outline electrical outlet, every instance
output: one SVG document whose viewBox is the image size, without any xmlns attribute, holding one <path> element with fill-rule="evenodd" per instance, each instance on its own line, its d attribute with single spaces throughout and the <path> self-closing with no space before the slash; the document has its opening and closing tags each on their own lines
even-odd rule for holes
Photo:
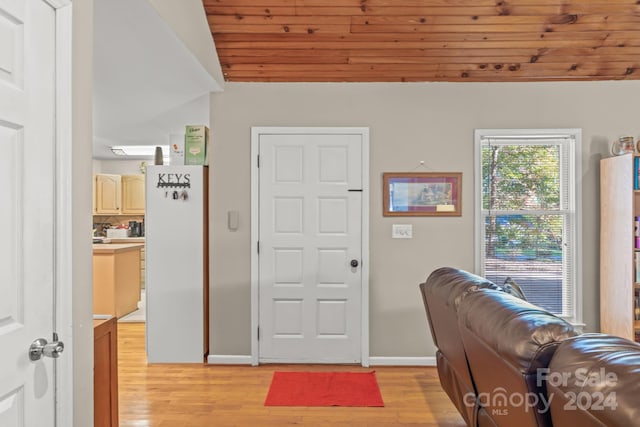
<svg viewBox="0 0 640 427">
<path fill-rule="evenodd" d="M 392 238 L 398 238 L 411 239 L 412 237 L 412 225 L 410 224 L 393 224 L 392 227 Z"/>
</svg>

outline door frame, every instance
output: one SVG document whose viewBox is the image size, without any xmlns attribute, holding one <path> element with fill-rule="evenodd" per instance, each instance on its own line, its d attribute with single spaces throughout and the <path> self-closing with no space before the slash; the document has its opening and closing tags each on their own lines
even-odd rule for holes
<svg viewBox="0 0 640 427">
<path fill-rule="evenodd" d="M 361 366 L 369 367 L 369 213 L 370 209 L 369 194 L 369 127 L 251 127 L 251 134 L 251 275 L 251 364 L 256 367 L 259 363 L 259 342 L 258 338 L 259 316 L 259 257 L 257 249 L 259 237 L 259 220 L 260 216 L 259 195 L 259 175 L 258 160 L 260 135 L 273 134 L 329 134 L 353 134 L 360 135 L 362 139 L 362 212 L 361 225 L 362 229 L 361 254 L 362 279 L 361 298 Z"/>
<path fill-rule="evenodd" d="M 72 127 L 72 0 L 43 0 L 55 10 L 56 39 L 55 54 L 55 115 L 55 193 L 54 197 L 55 207 L 54 240 L 55 244 L 54 261 L 55 274 L 54 307 L 54 322 L 53 326 L 65 345 L 65 350 L 61 357 L 55 361 L 55 425 L 60 426 L 72 425 L 74 417 L 74 359 L 75 361 L 72 323 L 73 319 L 73 280 L 72 243 L 73 235 L 72 218 L 73 206 L 72 183 L 72 156 L 73 152 Z"/>
</svg>

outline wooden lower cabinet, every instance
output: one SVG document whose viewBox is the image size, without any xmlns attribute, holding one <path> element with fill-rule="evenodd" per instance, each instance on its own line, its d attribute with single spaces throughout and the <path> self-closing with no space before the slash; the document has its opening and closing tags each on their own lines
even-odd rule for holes
<svg viewBox="0 0 640 427">
<path fill-rule="evenodd" d="M 105 320 L 94 320 L 94 427 L 118 427 L 119 423 L 118 414 L 118 377 L 117 354 L 117 328 L 116 317 Z"/>
<path fill-rule="evenodd" d="M 145 289 L 146 287 L 146 250 L 144 246 L 140 251 L 140 266 L 141 264 L 140 273 L 140 285 L 141 289 Z"/>
<path fill-rule="evenodd" d="M 136 243 L 132 244 L 93 244 L 93 314 L 109 314 L 119 318 L 137 310 L 141 294 L 140 280 L 141 272 L 140 250 L 144 248 L 144 244 Z"/>
</svg>

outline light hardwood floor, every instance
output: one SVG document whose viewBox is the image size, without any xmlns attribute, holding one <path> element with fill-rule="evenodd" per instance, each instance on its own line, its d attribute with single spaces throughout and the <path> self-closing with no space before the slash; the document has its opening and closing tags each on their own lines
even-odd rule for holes
<svg viewBox="0 0 640 427">
<path fill-rule="evenodd" d="M 258 367 L 242 366 L 219 366 L 191 364 L 161 364 L 147 365 L 144 344 L 144 323 L 118 323 L 119 379 L 119 410 L 121 427 L 279 426 L 294 424 L 312 426 L 438 426 L 465 427 L 464 422 L 439 385 L 436 369 L 431 367 L 374 367 L 367 369 L 359 366 L 315 365 L 262 365 Z M 335 370 L 366 371 L 375 370 L 385 407 L 381 408 L 313 407 L 265 407 L 263 403 L 275 370 L 305 370 L 324 371 Z"/>
</svg>

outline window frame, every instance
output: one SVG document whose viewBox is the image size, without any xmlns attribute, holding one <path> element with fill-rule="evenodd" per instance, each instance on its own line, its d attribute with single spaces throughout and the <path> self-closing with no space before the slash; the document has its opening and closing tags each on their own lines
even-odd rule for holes
<svg viewBox="0 0 640 427">
<path fill-rule="evenodd" d="M 582 172 L 581 168 L 582 150 L 582 130 L 578 128 L 559 128 L 557 129 L 475 129 L 474 134 L 474 167 L 475 195 L 474 208 L 475 232 L 474 241 L 476 274 L 484 276 L 484 268 L 483 264 L 484 256 L 483 250 L 484 234 L 484 218 L 482 190 L 482 148 L 483 140 L 490 139 L 502 139 L 530 141 L 534 144 L 536 139 L 569 138 L 572 142 L 573 150 L 569 150 L 569 158 L 567 164 L 569 168 L 567 175 L 571 181 L 569 183 L 569 191 L 568 210 L 572 218 L 571 227 L 567 232 L 573 239 L 572 246 L 574 258 L 570 264 L 571 268 L 570 275 L 574 280 L 572 293 L 570 294 L 573 299 L 573 312 L 561 317 L 578 327 L 584 327 L 583 321 L 582 278 L 582 217 L 581 213 L 582 199 Z M 563 270 L 568 267 L 564 265 Z"/>
</svg>

